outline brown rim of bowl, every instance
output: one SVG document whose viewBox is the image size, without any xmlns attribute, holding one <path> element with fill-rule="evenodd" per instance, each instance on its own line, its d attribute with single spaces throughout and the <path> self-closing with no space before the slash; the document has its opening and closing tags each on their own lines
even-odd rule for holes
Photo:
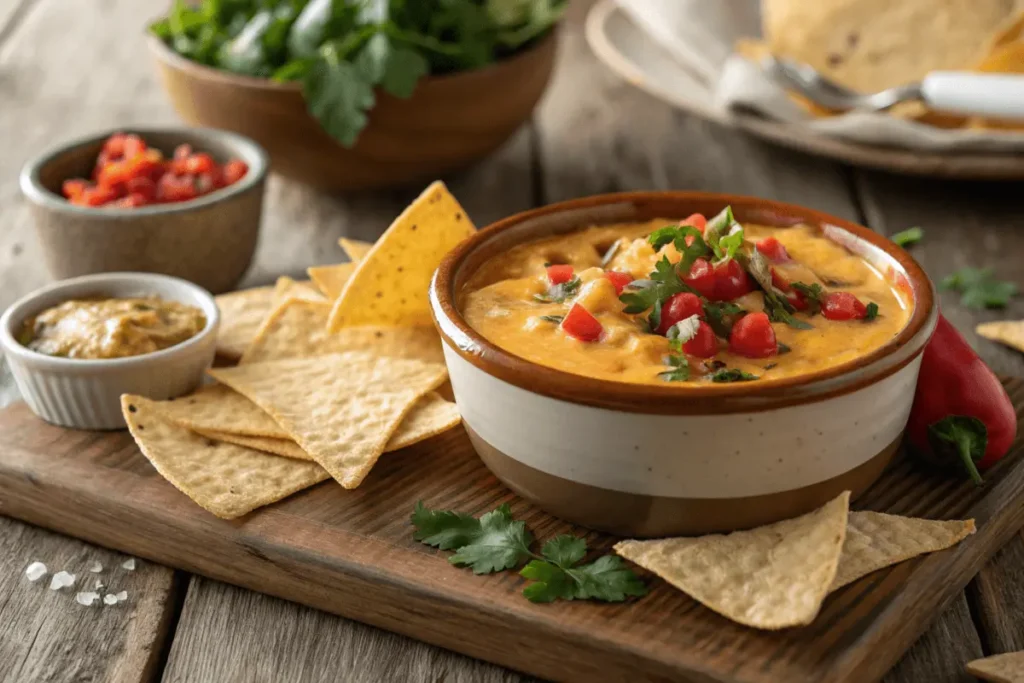
<svg viewBox="0 0 1024 683">
<path fill-rule="evenodd" d="M 248 88 L 284 92 L 301 91 L 301 85 L 294 81 L 284 82 L 273 81 L 269 78 L 262 78 L 240 74 L 202 64 L 189 59 L 177 53 L 158 37 L 148 33 L 148 45 L 155 56 L 161 61 L 191 76 L 204 80 L 228 83 Z M 560 24 L 556 23 L 548 33 L 524 49 L 520 49 L 507 57 L 480 68 L 430 76 L 423 79 L 423 83 L 446 83 L 469 77 L 482 77 L 500 69 L 513 66 L 555 39 L 559 31 Z"/>
<path fill-rule="evenodd" d="M 704 415 L 767 410 L 813 402 L 849 393 L 888 377 L 914 360 L 922 352 L 936 325 L 938 310 L 933 287 L 925 272 L 906 251 L 869 229 L 824 213 L 791 204 L 738 195 L 673 191 L 611 193 L 557 203 L 513 215 L 484 228 L 463 242 L 445 257 L 432 280 L 429 292 L 431 307 L 439 333 L 455 353 L 486 373 L 527 391 L 578 404 L 636 413 L 683 415 Z M 914 308 L 909 322 L 893 340 L 861 358 L 801 376 L 769 381 L 705 386 L 663 386 L 610 381 L 565 372 L 526 360 L 491 343 L 469 326 L 456 306 L 455 282 L 461 266 L 474 251 L 499 234 L 530 219 L 573 210 L 616 205 L 642 209 L 645 204 L 670 202 L 694 208 L 673 212 L 681 215 L 696 212 L 698 207 L 731 205 L 738 216 L 755 215 L 762 224 L 784 226 L 800 223 L 839 228 L 880 249 L 901 266 L 912 289 Z"/>
</svg>

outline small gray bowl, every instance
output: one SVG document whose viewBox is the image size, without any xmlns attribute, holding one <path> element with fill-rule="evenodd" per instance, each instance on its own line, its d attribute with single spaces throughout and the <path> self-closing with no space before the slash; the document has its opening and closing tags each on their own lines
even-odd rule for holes
<svg viewBox="0 0 1024 683">
<path fill-rule="evenodd" d="M 129 128 L 122 131 L 136 134 L 169 157 L 177 145 L 184 143 L 212 155 L 220 164 L 237 157 L 249 165 L 248 173 L 235 184 L 190 201 L 133 208 L 81 207 L 66 201 L 61 194 L 62 181 L 72 178 L 88 178 L 105 139 L 115 131 L 109 131 L 65 144 L 29 161 L 20 172 L 20 188 L 31 204 L 36 230 L 50 274 L 58 279 L 105 272 L 128 271 L 160 273 L 191 281 L 214 293 L 226 292 L 236 285 L 250 265 L 258 239 L 268 161 L 267 153 L 253 140 L 231 132 L 203 128 L 157 129 Z"/>
</svg>

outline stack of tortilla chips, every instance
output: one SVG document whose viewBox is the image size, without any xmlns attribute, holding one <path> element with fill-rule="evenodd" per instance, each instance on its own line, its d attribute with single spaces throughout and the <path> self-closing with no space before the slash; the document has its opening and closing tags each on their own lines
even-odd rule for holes
<svg viewBox="0 0 1024 683">
<path fill-rule="evenodd" d="M 737 623 L 756 628 L 773 630 L 810 624 L 815 619 L 827 595 L 877 570 L 917 556 L 951 547 L 975 531 L 974 520 L 933 521 L 874 512 L 849 510 L 849 492 L 845 492 L 824 506 L 803 516 L 745 531 L 688 538 L 620 541 L 614 548 L 617 554 L 649 570 L 714 611 Z"/>
<path fill-rule="evenodd" d="M 439 339 L 432 325 L 427 298 L 429 279 L 444 255 L 476 229 L 442 183 L 436 182 L 408 207 L 374 245 L 341 240 L 352 262 L 310 269 L 312 284 L 281 278 L 275 287 L 236 292 L 217 298 L 223 316 L 218 355 L 238 360 L 237 366 L 209 370 L 216 383 L 172 401 L 153 401 L 140 396 L 124 395 L 121 404 L 130 430 L 144 455 L 167 480 L 203 507 L 221 518 L 234 518 L 331 477 L 347 488 L 358 487 L 382 453 L 400 449 L 455 427 L 461 420 L 455 406 L 435 391 L 448 381 Z"/>
<path fill-rule="evenodd" d="M 815 0 L 761 0 L 762 41 L 741 40 L 736 47 L 739 53 L 756 60 L 767 53 L 806 63 L 838 83 L 859 92 L 869 93 L 922 80 L 930 71 L 951 70 L 1024 74 L 1024 12 L 1018 0 L 974 0 L 970 2 L 936 2 L 932 0 Z M 1020 122 L 990 120 L 979 117 L 956 116 L 927 110 L 923 104 L 911 101 L 891 109 L 890 114 L 942 127 L 976 127 L 997 128 L 1020 127 Z M 825 116 L 832 113 L 796 95 L 792 98 L 816 115 Z"/>
</svg>

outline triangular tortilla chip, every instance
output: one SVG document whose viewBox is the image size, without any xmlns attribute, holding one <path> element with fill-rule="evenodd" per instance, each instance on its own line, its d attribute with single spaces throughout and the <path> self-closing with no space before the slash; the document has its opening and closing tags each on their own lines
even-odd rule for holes
<svg viewBox="0 0 1024 683">
<path fill-rule="evenodd" d="M 272 307 L 274 287 L 258 287 L 220 295 L 215 298 L 221 318 L 217 339 L 217 355 L 236 361 L 242 355 Z"/>
<path fill-rule="evenodd" d="M 355 263 L 342 263 L 333 265 L 313 266 L 307 268 L 307 273 L 313 282 L 328 300 L 333 301 L 339 296 L 344 286 L 354 271 Z"/>
<path fill-rule="evenodd" d="M 291 438 L 279 438 L 260 436 L 248 436 L 233 434 L 229 432 L 222 432 L 198 429 L 193 431 L 200 435 L 216 441 L 221 441 L 288 458 L 313 462 L 313 458 L 306 453 Z"/>
<path fill-rule="evenodd" d="M 297 443 L 347 489 L 358 486 L 381 454 L 392 435 L 417 401 L 445 381 L 447 373 L 443 365 L 423 363 L 415 360 L 386 358 L 355 352 L 266 362 L 209 370 L 210 375 L 249 398 L 272 417 Z"/>
<path fill-rule="evenodd" d="M 628 540 L 614 545 L 615 552 L 656 574 L 709 608 L 738 623 L 757 628 L 772 630 L 809 624 L 816 616 L 835 576 L 846 532 L 850 492 L 845 492 L 825 506 L 803 516 L 750 530 L 721 535 L 644 541 Z"/>
<path fill-rule="evenodd" d="M 328 475 L 319 465 L 267 454 L 237 445 L 213 441 L 188 430 L 164 418 L 155 404 L 147 399 L 126 394 L 121 397 L 122 410 L 130 431 L 143 454 L 163 477 L 199 505 L 221 518 L 233 519 L 260 507 L 277 501 L 326 479 Z"/>
<path fill-rule="evenodd" d="M 287 276 L 280 276 L 276 281 L 273 292 L 274 294 L 271 309 L 275 308 L 282 302 L 288 299 L 302 299 L 312 301 L 325 301 L 324 297 L 317 287 L 310 281 L 297 281 Z"/>
<path fill-rule="evenodd" d="M 428 299 L 428 288 L 432 275 L 446 254 L 476 230 L 462 208 L 441 182 L 434 182 L 399 216 L 361 261 L 334 305 L 330 318 L 329 329 L 334 332 L 344 327 L 364 325 L 391 326 L 430 326 L 432 322 Z"/>
<path fill-rule="evenodd" d="M 976 332 L 981 336 L 988 339 L 999 342 L 1018 350 L 1024 352 L 1024 320 L 1019 321 L 997 321 L 980 324 L 976 328 Z"/>
<path fill-rule="evenodd" d="M 836 576 L 830 588 L 831 592 L 877 570 L 923 554 L 938 551 L 952 546 L 975 531 L 974 520 L 940 521 L 912 518 L 870 511 L 856 511 L 849 514 L 847 533 Z"/>
<path fill-rule="evenodd" d="M 995 683 L 1024 683 L 1024 652 L 1011 652 L 987 657 L 969 662 L 966 667 L 967 672 L 983 680 Z"/>
<path fill-rule="evenodd" d="M 352 262 L 358 262 L 364 259 L 374 245 L 373 243 L 343 237 L 339 239 L 339 244 L 343 250 Z"/>
<path fill-rule="evenodd" d="M 330 308 L 329 303 L 290 299 L 283 302 L 269 315 L 240 361 L 241 364 L 288 358 L 305 357 L 350 351 L 363 351 L 382 356 L 418 359 L 426 362 L 443 363 L 444 359 L 439 336 L 434 327 L 378 327 L 370 326 L 346 327 L 333 334 L 327 332 L 326 326 Z"/>
</svg>

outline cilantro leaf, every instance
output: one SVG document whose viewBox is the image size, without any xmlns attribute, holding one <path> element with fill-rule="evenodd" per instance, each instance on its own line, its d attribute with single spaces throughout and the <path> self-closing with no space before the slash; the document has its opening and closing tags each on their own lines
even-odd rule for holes
<svg viewBox="0 0 1024 683">
<path fill-rule="evenodd" d="M 889 238 L 900 247 L 904 247 L 912 245 L 920 241 L 924 237 L 924 232 L 921 227 L 915 226 L 894 234 Z"/>
<path fill-rule="evenodd" d="M 354 62 L 370 84 L 380 84 L 385 91 L 397 97 L 406 98 L 411 96 L 419 79 L 429 71 L 429 64 L 418 52 L 407 47 L 394 45 L 389 37 L 383 33 L 375 33 L 365 45 Z"/>
<path fill-rule="evenodd" d="M 777 290 L 772 283 L 771 267 L 769 263 L 755 246 L 753 251 L 744 264 L 748 272 L 764 293 L 765 312 L 773 322 L 782 322 L 794 328 L 803 330 L 812 329 L 811 325 L 792 316 L 793 308 L 788 299 Z"/>
<path fill-rule="evenodd" d="M 693 315 L 676 323 L 669 328 L 666 333 L 667 338 L 680 344 L 684 344 L 694 338 L 698 331 L 701 320 L 698 315 Z"/>
<path fill-rule="evenodd" d="M 530 556 L 529 546 L 533 539 L 524 522 L 513 520 L 509 506 L 503 505 L 477 519 L 469 516 L 453 512 L 429 510 L 418 501 L 411 520 L 417 529 L 414 535 L 415 539 L 441 549 L 456 549 L 456 553 L 449 557 L 449 562 L 457 566 L 469 566 L 476 574 L 489 573 L 517 567 Z"/>
<path fill-rule="evenodd" d="M 523 594 L 532 602 L 551 602 L 557 599 L 596 599 L 612 602 L 624 601 L 628 596 L 644 596 L 647 592 L 647 587 L 617 555 L 605 555 L 591 563 L 578 565 L 587 552 L 584 539 L 561 535 L 546 543 L 542 550 L 543 559 L 532 560 L 520 572 L 521 576 L 535 582 L 524 588 Z"/>
<path fill-rule="evenodd" d="M 366 112 L 376 103 L 372 86 L 356 66 L 333 55 L 334 46 L 328 44 L 325 48 L 327 56 L 315 62 L 310 68 L 304 80 L 303 90 L 310 113 L 316 118 L 328 133 L 346 147 L 352 146 L 368 121 Z"/>
<path fill-rule="evenodd" d="M 820 312 L 821 308 L 821 302 L 825 293 L 821 285 L 817 283 L 809 285 L 802 282 L 794 282 L 789 285 L 792 289 L 802 294 L 807 306 L 805 312 L 812 316 Z"/>
<path fill-rule="evenodd" d="M 565 316 L 561 315 L 542 315 L 539 319 L 558 325 L 563 321 Z"/>
<path fill-rule="evenodd" d="M 708 221 L 703 234 L 704 240 L 715 256 L 717 263 L 723 263 L 733 258 L 744 243 L 744 229 L 735 219 L 730 206 L 726 206 L 721 212 Z"/>
<path fill-rule="evenodd" d="M 1002 308 L 1007 306 L 1011 298 L 1017 295 L 1019 290 L 1015 283 L 996 279 L 991 268 L 976 269 L 968 267 L 961 269 L 946 277 L 940 284 L 943 289 L 955 291 L 961 293 L 961 304 L 971 309 Z"/>
<path fill-rule="evenodd" d="M 736 319 L 747 312 L 734 302 L 705 302 L 704 307 L 705 315 L 708 323 L 712 328 L 716 335 L 727 339 L 731 332 L 732 327 Z"/>
<path fill-rule="evenodd" d="M 579 291 L 582 283 L 578 276 L 574 276 L 569 281 L 556 285 L 551 286 L 545 294 L 535 294 L 534 299 L 541 302 L 548 303 L 561 303 L 573 296 Z"/>
<path fill-rule="evenodd" d="M 865 321 L 871 321 L 876 319 L 879 312 L 879 308 L 877 303 L 871 302 L 867 304 L 866 309 L 865 317 L 862 319 Z"/>
<path fill-rule="evenodd" d="M 714 372 L 710 377 L 711 381 L 717 383 L 723 383 L 749 381 L 760 379 L 757 376 L 735 368 L 724 368 Z"/>
<path fill-rule="evenodd" d="M 665 363 L 672 369 L 661 372 L 658 376 L 661 380 L 672 382 L 689 380 L 690 374 L 690 368 L 686 355 L 670 355 L 665 358 Z"/>
</svg>

